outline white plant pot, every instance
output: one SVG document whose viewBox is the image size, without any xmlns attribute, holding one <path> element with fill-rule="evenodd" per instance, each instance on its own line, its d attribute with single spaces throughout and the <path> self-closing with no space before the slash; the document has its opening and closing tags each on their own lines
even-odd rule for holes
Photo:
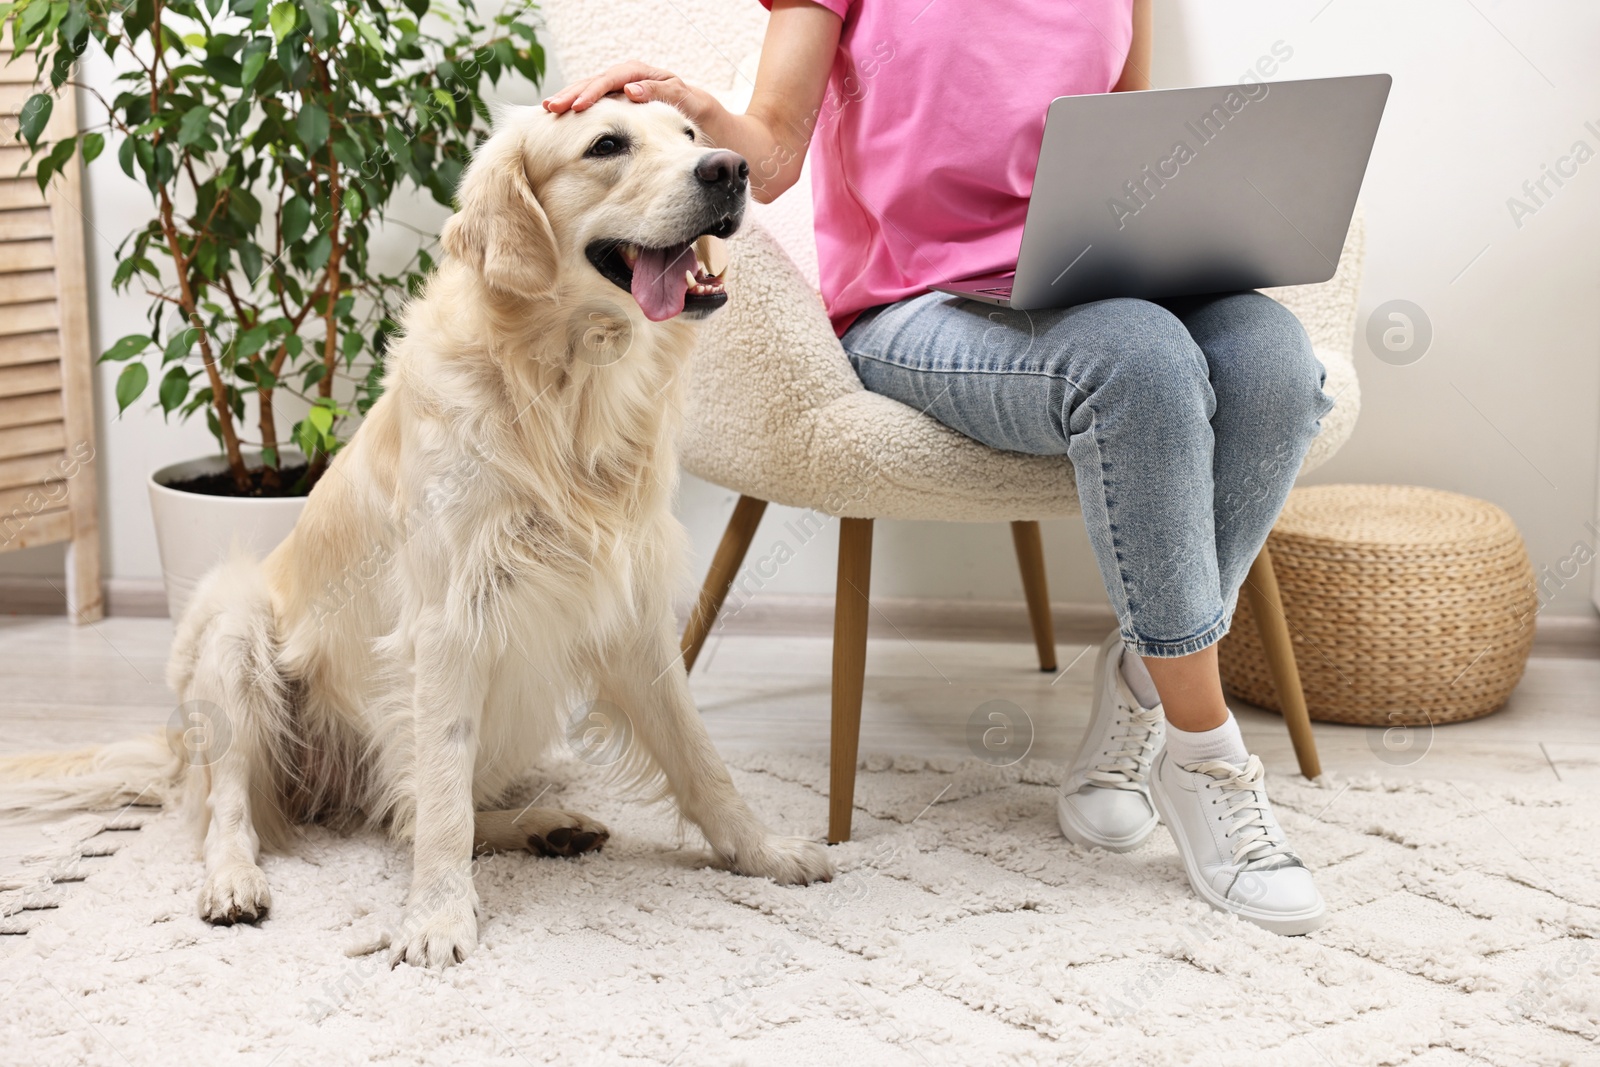
<svg viewBox="0 0 1600 1067">
<path fill-rule="evenodd" d="M 288 536 L 304 507 L 306 497 L 266 498 L 244 498 L 198 494 L 169 488 L 172 483 L 227 470 L 226 457 L 215 456 L 173 464 L 159 469 L 150 476 L 148 489 L 171 618 L 179 619 L 199 580 L 216 564 L 226 558 L 235 544 L 256 558 L 263 558 Z M 288 468 L 304 461 L 298 454 L 282 452 L 281 463 Z M 260 463 L 259 454 L 245 453 L 247 462 L 254 467 Z"/>
</svg>

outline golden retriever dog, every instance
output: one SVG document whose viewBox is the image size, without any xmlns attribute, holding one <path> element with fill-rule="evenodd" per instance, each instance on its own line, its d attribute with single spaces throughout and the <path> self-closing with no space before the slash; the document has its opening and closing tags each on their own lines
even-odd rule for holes
<svg viewBox="0 0 1600 1067">
<path fill-rule="evenodd" d="M 203 580 L 178 624 L 168 679 L 185 707 L 218 707 L 229 744 L 214 762 L 161 761 L 128 745 L 74 755 L 6 761 L 14 783 L 0 789 L 0 806 L 62 806 L 168 788 L 181 772 L 203 828 L 205 874 L 198 910 L 211 923 L 255 922 L 268 912 L 271 890 L 257 861 L 260 847 L 283 844 L 296 823 L 355 815 L 411 842 L 414 867 L 404 920 L 388 945 L 394 960 L 439 968 L 461 960 L 476 946 L 478 901 L 469 874 L 474 850 L 518 849 L 565 856 L 601 847 L 608 830 L 585 815 L 547 808 L 503 809 L 506 791 L 566 736 L 571 710 L 593 700 L 626 719 L 625 776 L 671 797 L 731 870 L 788 884 L 829 879 L 832 863 L 819 842 L 772 834 L 739 795 L 699 719 L 678 650 L 672 604 L 686 556 L 684 531 L 669 509 L 676 472 L 673 442 L 696 319 L 727 301 L 714 245 L 739 227 L 747 196 L 747 164 L 735 154 L 716 150 L 670 105 L 609 99 L 585 112 L 556 116 L 535 108 L 510 109 L 473 159 L 440 240 L 448 256 L 404 315 L 404 336 L 389 350 L 385 393 L 315 487 L 292 534 L 262 562 L 235 557 Z"/>
</svg>

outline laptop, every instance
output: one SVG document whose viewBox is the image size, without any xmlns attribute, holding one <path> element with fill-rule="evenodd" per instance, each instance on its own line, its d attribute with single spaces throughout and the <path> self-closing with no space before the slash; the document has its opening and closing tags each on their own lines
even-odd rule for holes
<svg viewBox="0 0 1600 1067">
<path fill-rule="evenodd" d="M 1036 176 L 1015 271 L 931 287 L 937 291 L 1018 310 L 1062 307 L 1110 297 L 1154 298 L 1321 282 L 1334 275 L 1392 80 L 1386 73 L 1360 76 L 1060 97 L 1049 106 Z"/>
</svg>

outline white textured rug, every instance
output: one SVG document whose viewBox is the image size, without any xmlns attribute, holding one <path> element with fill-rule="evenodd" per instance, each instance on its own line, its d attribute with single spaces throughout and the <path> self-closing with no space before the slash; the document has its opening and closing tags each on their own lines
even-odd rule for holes
<svg viewBox="0 0 1600 1067">
<path fill-rule="evenodd" d="M 568 862 L 513 854 L 484 860 L 477 877 L 486 914 L 478 952 L 443 976 L 343 954 L 391 919 L 407 885 L 405 854 L 380 838 L 312 831 L 293 855 L 266 858 L 274 910 L 261 927 L 209 928 L 193 912 L 200 872 L 173 817 L 143 813 L 141 833 L 100 832 L 106 819 L 82 816 L 60 830 L 56 873 L 88 872 L 85 882 L 0 891 L 0 923 L 27 933 L 0 938 L 0 1060 L 7 1064 L 614 1064 L 1185 1064 L 1600 1064 L 1600 802 L 1591 796 L 1434 783 L 1274 781 L 1279 814 L 1331 903 L 1330 924 L 1310 938 L 1282 939 L 1209 911 L 1192 899 L 1165 831 L 1130 855 L 1084 852 L 1065 843 L 1054 826 L 1052 764 L 1013 768 L 869 760 L 859 783 L 856 841 L 835 850 L 842 874 L 832 885 L 789 889 L 707 868 L 698 843 L 674 849 L 675 818 L 663 808 L 627 804 L 581 763 L 552 768 L 545 800 L 602 817 L 614 833 L 603 853 Z M 759 811 L 788 831 L 817 832 L 825 811 L 826 765 L 818 759 L 789 756 L 736 760 L 738 783 Z M 114 856 L 67 861 L 69 855 L 115 849 Z"/>
</svg>

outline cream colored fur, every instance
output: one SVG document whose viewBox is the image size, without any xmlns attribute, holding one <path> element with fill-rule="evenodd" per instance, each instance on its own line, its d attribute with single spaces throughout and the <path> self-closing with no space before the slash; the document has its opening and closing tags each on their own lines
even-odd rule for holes
<svg viewBox="0 0 1600 1067">
<path fill-rule="evenodd" d="M 584 256 L 590 241 L 615 238 L 659 247 L 681 239 L 700 205 L 693 166 L 708 151 L 671 107 L 605 101 L 588 112 L 557 117 L 532 108 L 510 111 L 473 161 L 442 239 L 448 257 L 404 316 L 404 337 L 391 349 L 384 396 L 317 485 L 293 534 L 262 563 L 234 558 L 203 580 L 178 627 L 168 678 L 182 700 L 221 707 L 232 736 L 225 755 L 195 772 L 205 804 L 203 915 L 214 922 L 254 921 L 271 901 L 256 855 L 299 821 L 355 813 L 413 841 L 414 869 L 406 921 L 390 947 L 395 959 L 439 967 L 464 957 L 477 942 L 477 897 L 469 877 L 473 847 L 521 847 L 566 854 L 603 844 L 606 829 L 583 816 L 547 809 L 488 811 L 536 758 L 564 737 L 571 708 L 601 698 L 626 715 L 633 739 L 622 766 L 635 780 L 658 783 L 733 870 L 792 884 L 830 877 L 832 863 L 817 842 L 772 836 L 737 794 L 692 705 L 670 609 L 685 557 L 684 533 L 669 508 L 676 472 L 673 448 L 694 326 L 680 318 L 654 324 Z M 592 160 L 584 151 L 604 131 L 623 131 L 635 147 L 623 156 Z"/>
</svg>

